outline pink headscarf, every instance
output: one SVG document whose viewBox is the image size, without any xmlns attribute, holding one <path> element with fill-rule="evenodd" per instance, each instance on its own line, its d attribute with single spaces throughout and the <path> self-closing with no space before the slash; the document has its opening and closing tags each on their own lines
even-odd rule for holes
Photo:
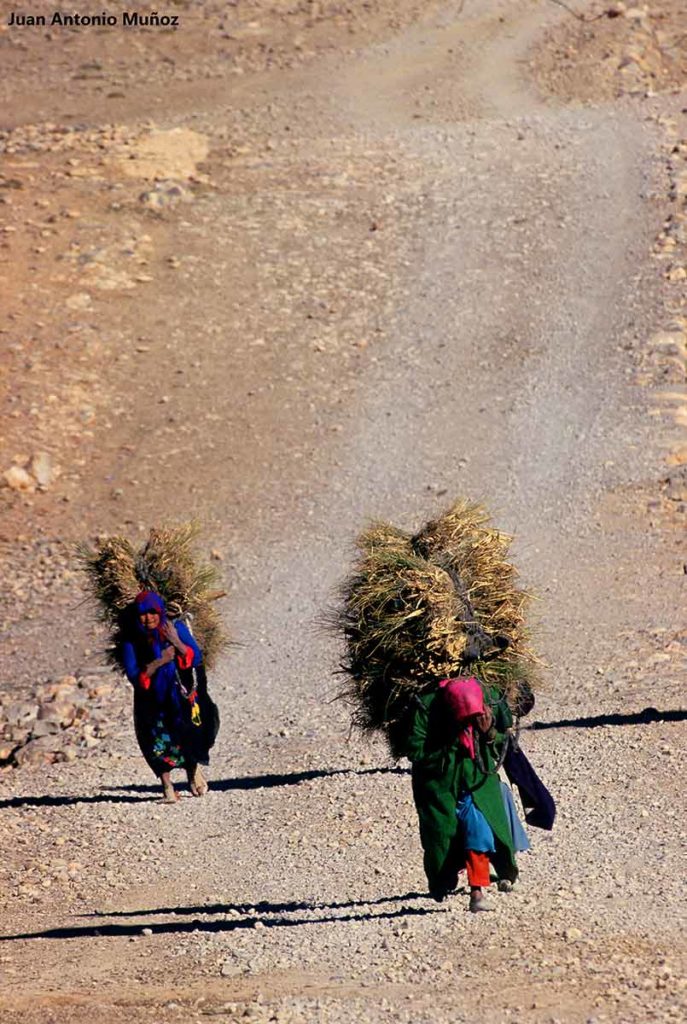
<svg viewBox="0 0 687 1024">
<path fill-rule="evenodd" d="M 484 713 L 484 698 L 482 689 L 478 680 L 474 677 L 443 679 L 439 684 L 452 716 L 459 727 L 458 737 L 460 745 L 467 750 L 471 758 L 475 758 L 474 729 L 472 723 L 466 722 L 471 716 Z"/>
</svg>

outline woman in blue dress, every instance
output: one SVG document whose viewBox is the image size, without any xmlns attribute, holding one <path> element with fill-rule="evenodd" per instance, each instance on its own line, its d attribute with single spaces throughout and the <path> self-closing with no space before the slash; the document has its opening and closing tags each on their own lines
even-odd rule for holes
<svg viewBox="0 0 687 1024">
<path fill-rule="evenodd" d="M 164 802 L 173 803 L 179 800 L 171 778 L 172 770 L 179 767 L 186 770 L 191 793 L 199 798 L 209 789 L 199 764 L 207 764 L 214 735 L 208 728 L 213 705 L 208 701 L 200 649 L 189 629 L 182 621 L 173 622 L 168 618 L 165 603 L 160 595 L 152 591 L 143 591 L 137 595 L 129 628 L 125 630 L 121 653 L 126 674 L 134 689 L 134 720 L 137 739 L 145 759 L 162 784 Z"/>
</svg>

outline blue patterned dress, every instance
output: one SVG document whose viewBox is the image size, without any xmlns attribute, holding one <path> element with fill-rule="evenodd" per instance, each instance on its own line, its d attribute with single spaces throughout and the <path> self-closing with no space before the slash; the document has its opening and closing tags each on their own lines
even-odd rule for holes
<svg viewBox="0 0 687 1024">
<path fill-rule="evenodd" d="M 202 730 L 196 725 L 199 715 L 198 695 L 195 686 L 191 667 L 197 671 L 202 668 L 202 654 L 192 634 L 182 621 L 175 621 L 175 626 L 180 640 L 193 654 L 182 666 L 178 657 L 158 668 L 147 686 L 146 665 L 159 657 L 167 643 L 160 643 L 157 636 L 140 631 L 122 644 L 122 659 L 127 677 L 134 687 L 134 720 L 136 735 L 141 751 L 152 770 L 158 776 L 175 768 L 192 766 L 197 763 L 207 764 L 209 759 L 207 745 L 198 742 Z"/>
</svg>

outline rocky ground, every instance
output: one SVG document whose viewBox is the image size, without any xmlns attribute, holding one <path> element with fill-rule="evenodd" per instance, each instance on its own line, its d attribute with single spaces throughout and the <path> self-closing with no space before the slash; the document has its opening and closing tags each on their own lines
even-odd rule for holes
<svg viewBox="0 0 687 1024">
<path fill-rule="evenodd" d="M 32 1022 L 205 1020 L 633 1022 L 682 1020 L 685 1010 L 681 787 L 687 636 L 683 614 L 687 507 L 687 146 L 683 4 L 666 0 L 644 5 L 478 0 L 452 3 L 208 3 L 172 3 L 182 23 L 177 32 L 1 28 L 0 239 L 2 326 L 0 770 L 2 1020 Z M 337 645 L 316 624 L 349 560 L 351 540 L 369 515 L 415 525 L 460 494 L 484 498 L 515 537 L 524 580 L 539 593 L 539 644 L 551 668 L 522 743 L 558 799 L 560 816 L 553 834 L 535 834 L 514 893 L 497 895 L 494 915 L 470 916 L 462 894 L 439 906 L 426 899 L 407 769 L 347 732 L 346 710 L 334 702 Z M 200 516 L 230 591 L 223 607 L 237 646 L 211 681 L 224 718 L 207 799 L 163 808 L 134 746 L 127 684 L 101 667 L 103 634 L 80 590 L 73 542 L 116 530 L 138 536 L 162 516 Z"/>
</svg>

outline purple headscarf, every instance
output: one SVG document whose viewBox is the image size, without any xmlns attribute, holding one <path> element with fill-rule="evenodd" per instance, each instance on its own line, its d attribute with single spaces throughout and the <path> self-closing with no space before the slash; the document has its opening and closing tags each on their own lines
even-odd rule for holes
<svg viewBox="0 0 687 1024">
<path fill-rule="evenodd" d="M 163 598 L 155 592 L 143 589 L 136 597 L 135 601 L 137 617 L 149 612 L 157 613 L 160 617 L 159 627 L 154 630 L 148 630 L 137 620 L 137 626 L 141 633 L 146 637 L 153 647 L 161 647 L 164 639 L 160 628 L 167 622 L 167 612 Z"/>
</svg>

